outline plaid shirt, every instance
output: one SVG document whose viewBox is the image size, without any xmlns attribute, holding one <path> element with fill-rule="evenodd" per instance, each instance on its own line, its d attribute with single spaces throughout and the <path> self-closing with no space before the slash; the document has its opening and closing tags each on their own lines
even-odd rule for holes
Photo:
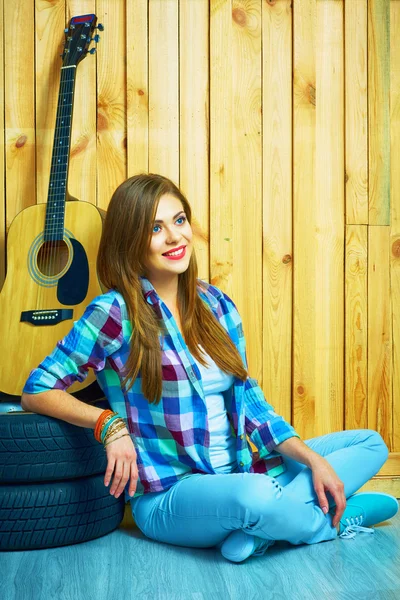
<svg viewBox="0 0 400 600">
<path fill-rule="evenodd" d="M 148 403 L 141 391 L 141 371 L 129 392 L 121 386 L 123 366 L 127 360 L 132 329 L 124 299 L 119 292 L 112 290 L 94 299 L 64 339 L 58 342 L 53 352 L 31 373 L 24 387 L 24 393 L 33 394 L 55 389 L 65 390 L 76 381 L 83 381 L 90 367 L 95 370 L 97 379 L 113 411 L 117 412 L 126 420 L 136 452 L 139 478 L 134 498 L 146 493 L 166 490 L 183 477 L 196 473 L 215 473 L 210 461 L 209 447 L 210 441 L 206 403 L 199 369 L 181 335 L 172 314 L 146 278 L 141 277 L 144 298 L 152 307 L 158 317 L 164 320 L 165 330 L 160 336 L 162 356 L 162 399 L 158 405 Z M 238 472 L 267 473 L 273 477 L 287 470 L 282 457 L 274 448 L 283 441 L 299 434 L 267 403 L 256 379 L 249 378 L 244 382 L 235 377 L 232 387 L 223 393 L 227 413 L 236 442 Z M 218 288 L 198 279 L 198 293 L 236 345 L 247 369 L 245 343 L 241 318 L 232 300 Z M 248 437 L 259 451 L 253 453 Z M 128 483 L 125 489 L 126 500 L 130 499 L 128 495 Z"/>
</svg>

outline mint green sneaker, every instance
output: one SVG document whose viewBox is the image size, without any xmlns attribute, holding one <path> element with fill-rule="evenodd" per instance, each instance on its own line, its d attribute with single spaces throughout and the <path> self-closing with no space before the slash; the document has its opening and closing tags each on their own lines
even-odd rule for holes
<svg viewBox="0 0 400 600">
<path fill-rule="evenodd" d="M 370 527 L 377 524 L 392 518 L 398 512 L 399 504 L 396 498 L 388 494 L 376 492 L 362 492 L 351 496 L 347 499 L 346 508 L 340 521 L 340 528 L 338 536 L 343 539 L 352 539 L 360 532 L 372 534 L 376 531 Z M 333 516 L 335 512 L 335 506 L 328 511 Z"/>
<path fill-rule="evenodd" d="M 239 529 L 232 532 L 219 547 L 222 555 L 227 559 L 233 562 L 241 562 L 248 558 L 250 555 L 259 556 L 263 555 L 269 546 L 273 545 L 276 541 L 272 540 L 268 540 L 250 535 Z"/>
</svg>

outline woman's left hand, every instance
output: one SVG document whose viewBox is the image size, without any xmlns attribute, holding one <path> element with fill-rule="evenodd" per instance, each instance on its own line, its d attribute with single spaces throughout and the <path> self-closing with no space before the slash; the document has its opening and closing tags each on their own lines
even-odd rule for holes
<svg viewBox="0 0 400 600">
<path fill-rule="evenodd" d="M 332 525 L 336 527 L 340 520 L 346 507 L 346 499 L 344 491 L 344 484 L 339 478 L 331 465 L 321 456 L 314 460 L 311 466 L 314 488 L 318 498 L 319 504 L 325 515 L 329 509 L 329 504 L 326 495 L 327 490 L 332 496 L 336 505 L 336 510 L 333 518 Z"/>
</svg>

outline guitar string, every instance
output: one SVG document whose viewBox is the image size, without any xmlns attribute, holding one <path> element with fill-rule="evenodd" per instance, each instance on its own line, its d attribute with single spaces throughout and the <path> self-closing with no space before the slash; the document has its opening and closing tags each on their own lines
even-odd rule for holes
<svg viewBox="0 0 400 600">
<path fill-rule="evenodd" d="M 58 128 L 58 119 L 60 111 L 60 101 L 63 89 L 63 76 L 61 71 L 60 89 L 59 91 L 56 116 L 56 124 L 51 163 L 48 196 L 48 204 L 46 208 L 45 230 L 44 241 L 44 251 L 42 250 L 43 261 L 42 265 L 45 276 L 51 277 L 52 267 L 51 269 L 52 259 L 52 239 L 53 235 L 52 228 L 52 209 L 54 210 L 52 205 L 55 199 L 53 191 L 55 183 L 55 166 L 57 158 Z M 43 306 L 42 296 L 46 292 L 39 287 L 39 302 L 38 307 Z"/>
<path fill-rule="evenodd" d="M 70 70 L 62 71 L 63 77 L 63 83 L 62 100 L 60 110 L 59 137 L 57 145 L 57 160 L 60 155 L 58 171 L 56 163 L 55 173 L 56 197 L 55 196 L 54 226 L 52 234 L 52 242 L 51 247 L 53 250 L 54 261 L 51 265 L 51 271 L 58 274 L 61 264 L 62 245 L 64 229 L 63 214 L 65 210 L 66 192 L 66 177 L 68 169 L 68 160 L 70 133 L 68 130 L 71 121 L 72 105 L 72 97 L 71 80 L 69 76 Z M 66 145 L 62 146 L 63 140 L 69 140 Z M 57 243 L 62 233 L 62 236 L 59 244 Z M 66 126 L 63 120 L 67 120 Z"/>
<path fill-rule="evenodd" d="M 56 119 L 56 132 L 52 157 L 52 163 L 50 171 L 49 200 L 51 199 L 53 214 L 46 210 L 47 222 L 44 230 L 48 232 L 47 246 L 45 244 L 44 261 L 48 266 L 48 273 L 56 276 L 60 272 L 65 225 L 67 186 L 67 178 L 69 162 L 69 155 L 71 140 L 73 98 L 74 94 L 74 85 L 76 74 L 76 64 L 65 69 L 61 68 L 60 88 Z M 73 35 L 78 39 L 84 27 L 78 27 Z M 62 140 L 68 139 L 68 144 L 62 146 Z M 69 256 L 69 250 L 67 246 L 67 263 Z M 61 240 L 56 239 L 60 237 L 61 232 Z"/>
<path fill-rule="evenodd" d="M 63 70 L 63 90 L 62 88 L 63 99 L 60 110 L 59 139 L 60 144 L 57 144 L 57 161 L 60 160 L 60 166 L 57 173 L 57 162 L 56 164 L 55 182 L 57 189 L 56 195 L 54 225 L 52 237 L 54 237 L 52 246 L 54 254 L 54 258 L 57 263 L 52 265 L 52 272 L 59 273 L 62 265 L 64 235 L 67 189 L 67 178 L 69 159 L 69 154 L 71 139 L 72 115 L 74 87 L 76 68 L 72 68 Z M 67 140 L 67 144 L 62 145 L 63 140 Z"/>
<path fill-rule="evenodd" d="M 46 248 L 47 250 L 46 260 L 48 271 L 50 277 L 55 274 L 57 255 L 56 233 L 57 231 L 59 215 L 59 206 L 60 184 L 62 180 L 62 170 L 64 166 L 63 153 L 60 147 L 64 131 L 62 124 L 65 117 L 64 113 L 64 104 L 68 87 L 68 71 L 61 70 L 61 81 L 56 120 L 56 133 L 54 143 L 53 159 L 51 169 L 51 178 L 49 196 L 51 202 L 48 213 L 48 239 Z M 60 165 L 56 164 L 60 161 Z"/>
<path fill-rule="evenodd" d="M 51 176 L 49 196 L 51 203 L 46 226 L 48 240 L 45 249 L 45 262 L 48 266 L 49 275 L 56 275 L 60 272 L 62 251 L 64 236 L 64 221 L 66 194 L 66 186 L 68 167 L 68 160 L 71 130 L 73 97 L 73 86 L 75 74 L 75 68 L 61 70 L 61 81 L 56 121 L 56 132 L 51 170 Z M 67 144 L 62 145 L 64 139 L 68 140 Z M 61 233 L 60 244 L 57 243 Z"/>
</svg>

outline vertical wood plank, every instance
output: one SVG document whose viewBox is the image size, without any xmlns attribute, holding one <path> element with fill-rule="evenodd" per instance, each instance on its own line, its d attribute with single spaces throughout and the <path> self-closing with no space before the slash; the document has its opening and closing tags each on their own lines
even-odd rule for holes
<svg viewBox="0 0 400 600">
<path fill-rule="evenodd" d="M 261 75 L 262 44 L 261 25 L 261 0 L 233 0 L 231 17 L 232 37 L 232 62 L 231 66 L 233 111 L 232 116 L 232 146 L 229 150 L 232 154 L 232 195 L 228 200 L 232 203 L 233 229 L 232 241 L 227 243 L 233 244 L 233 297 L 241 313 L 248 346 L 247 355 L 251 375 L 262 385 L 262 368 L 263 364 L 262 343 L 262 156 L 262 98 Z"/>
<path fill-rule="evenodd" d="M 148 83 L 148 2 L 136 2 L 128 1 L 126 7 L 126 34 L 127 52 L 126 56 L 127 66 L 127 176 L 148 172 L 148 138 L 149 134 L 148 111 L 149 88 Z"/>
<path fill-rule="evenodd" d="M 178 41 L 178 3 L 174 0 L 149 0 L 149 171 L 171 178 L 179 186 L 179 74 Z"/>
<path fill-rule="evenodd" d="M 98 21 L 102 23 L 105 28 L 97 59 L 98 92 L 97 103 L 98 107 L 97 122 L 97 205 L 102 208 L 106 208 L 116 187 L 126 178 L 126 69 L 125 61 L 126 51 L 125 1 L 117 2 L 110 0 L 97 0 L 97 13 Z"/>
<path fill-rule="evenodd" d="M 96 204 L 96 124 L 97 104 L 96 81 L 96 61 L 94 56 L 89 54 L 79 63 L 76 73 L 76 77 L 71 135 L 71 143 L 68 180 L 68 193 L 79 200 L 86 201 Z M 66 26 L 72 17 L 87 14 L 95 14 L 95 0 L 67 0 L 67 13 Z M 90 48 L 96 47 L 91 43 Z M 100 49 L 103 40 L 100 40 Z"/>
<path fill-rule="evenodd" d="M 368 226 L 356 225 L 347 225 L 346 230 L 345 295 L 345 390 L 345 429 L 360 429 L 367 428 L 368 374 L 368 264 Z"/>
<path fill-rule="evenodd" d="M 295 332 L 295 353 L 302 364 L 301 372 L 296 366 L 295 377 L 295 419 L 301 426 L 301 432 L 308 437 L 316 430 L 322 434 L 342 428 L 344 419 L 343 398 L 344 384 L 343 373 L 344 327 L 343 263 L 344 259 L 344 158 L 343 34 L 343 2 L 331 2 L 303 3 L 300 11 L 298 37 L 303 45 L 303 60 L 314 65 L 314 53 L 308 37 L 316 41 L 316 103 L 315 136 L 307 140 L 312 147 L 315 142 L 315 164 L 310 158 L 310 149 L 302 147 L 303 140 L 313 133 L 314 121 L 308 122 L 302 114 L 304 125 L 308 125 L 307 134 L 302 138 L 299 132 L 295 131 L 295 143 L 300 143 L 295 152 L 295 179 L 298 167 L 297 159 L 307 171 L 304 175 L 315 181 L 315 190 L 309 195 L 306 184 L 301 186 L 301 194 L 295 186 L 295 201 L 299 203 L 295 213 L 297 248 L 295 260 L 301 259 L 301 268 L 309 261 L 301 281 L 299 269 L 295 279 L 295 314 L 299 331 Z M 315 7 L 315 34 L 305 28 L 310 26 L 312 11 Z M 302 80 L 307 82 L 309 92 L 312 81 L 303 74 Z M 300 210 L 304 215 L 300 228 L 297 219 Z M 310 173 L 304 163 L 306 159 L 314 168 Z M 298 69 L 301 63 L 295 51 Z M 306 372 L 306 384 L 300 377 Z M 304 156 L 299 156 L 300 149 L 306 151 Z M 301 98 L 300 85 L 296 91 Z M 312 304 L 307 299 L 314 296 Z"/>
<path fill-rule="evenodd" d="M 367 65 L 368 51 L 368 34 L 367 27 L 368 23 L 367 0 L 345 2 L 345 105 L 346 120 L 345 124 L 346 132 L 345 141 L 346 169 L 346 224 L 368 224 L 368 104 L 367 87 L 368 69 Z"/>
<path fill-rule="evenodd" d="M 322 434 L 342 429 L 344 420 L 344 375 L 343 371 L 344 343 L 344 121 L 343 1 L 317 2 L 317 55 L 316 62 L 317 84 L 316 121 L 316 210 L 317 226 L 315 234 L 317 247 L 315 256 L 316 286 L 318 297 L 316 303 L 315 323 L 317 335 L 315 339 L 316 353 L 315 376 L 318 404 L 314 426 Z"/>
<path fill-rule="evenodd" d="M 368 75 L 369 149 L 369 225 L 389 225 L 390 219 L 390 111 L 389 104 L 390 82 L 390 0 L 369 0 L 368 5 Z"/>
<path fill-rule="evenodd" d="M 196 241 L 196 254 L 200 279 L 209 280 L 209 254 L 208 250 L 209 234 L 209 123 L 209 11 L 207 2 L 180 2 L 179 37 L 180 74 L 179 97 L 180 119 L 180 187 L 187 196 L 192 207 L 194 218 L 192 225 Z"/>
<path fill-rule="evenodd" d="M 390 235 L 390 229 L 384 226 L 380 227 L 369 227 L 368 270 L 368 302 L 369 308 L 368 331 L 368 427 L 377 431 L 381 434 L 390 450 L 392 450 L 392 349 L 391 316 L 390 263 L 389 251 Z"/>
<path fill-rule="evenodd" d="M 293 143 L 293 244 L 294 250 L 293 283 L 294 305 L 293 358 L 293 424 L 303 437 L 310 438 L 315 434 L 316 393 L 315 382 L 315 364 L 316 360 L 315 341 L 317 335 L 314 318 L 317 299 L 315 277 L 316 237 L 316 192 L 314 184 L 316 153 L 315 137 L 316 133 L 316 4 L 315 0 L 306 0 L 296 4 L 294 12 L 294 36 Z"/>
<path fill-rule="evenodd" d="M 35 184 L 35 112 L 34 53 L 34 29 L 32 25 L 34 18 L 34 5 L 23 0 L 17 0 L 11 3 L 7 2 L 4 7 L 4 18 L 7 25 L 4 32 L 5 40 L 5 89 L 6 167 L 7 229 L 15 215 L 26 207 L 36 203 Z M 18 38 L 18 50 L 16 51 L 15 45 Z"/>
<path fill-rule="evenodd" d="M 229 295 L 233 295 L 233 209 L 231 200 L 234 187 L 232 183 L 232 163 L 231 159 L 232 137 L 232 109 L 233 111 L 231 66 L 232 56 L 232 13 L 231 0 L 211 0 L 210 9 L 210 271 L 211 283 L 219 287 Z"/>
<path fill-rule="evenodd" d="M 285 0 L 274 4 L 263 3 L 263 146 L 263 357 L 263 386 L 266 397 L 272 401 L 276 411 L 287 419 L 291 420 L 291 400 L 292 308 L 293 299 L 292 286 L 292 83 L 292 0 Z"/>
<path fill-rule="evenodd" d="M 5 134 L 4 111 L 4 56 L 3 52 L 4 44 L 4 29 L 3 25 L 4 5 L 3 0 L 0 0 L 0 177 L 2 182 L 5 182 Z M 1 290 L 5 279 L 6 265 L 6 243 L 5 230 L 6 226 L 5 203 L 5 186 L 1 183 L 0 188 L 0 290 Z"/>
<path fill-rule="evenodd" d="M 47 202 L 48 187 L 53 146 L 58 95 L 59 91 L 60 73 L 62 62 L 60 56 L 65 38 L 63 32 L 66 26 L 66 7 L 65 0 L 55 0 L 50 3 L 46 0 L 35 0 L 36 68 L 35 74 L 36 96 L 36 175 L 37 203 Z"/>
<path fill-rule="evenodd" d="M 400 47 L 398 42 L 400 34 L 400 2 L 391 2 L 391 15 L 390 38 L 391 42 L 390 53 L 390 101 L 391 113 L 390 117 L 391 133 L 391 215 L 390 258 L 390 278 L 392 305 L 393 365 L 393 452 L 400 452 L 400 170 L 398 164 L 398 158 L 400 154 Z"/>
</svg>

